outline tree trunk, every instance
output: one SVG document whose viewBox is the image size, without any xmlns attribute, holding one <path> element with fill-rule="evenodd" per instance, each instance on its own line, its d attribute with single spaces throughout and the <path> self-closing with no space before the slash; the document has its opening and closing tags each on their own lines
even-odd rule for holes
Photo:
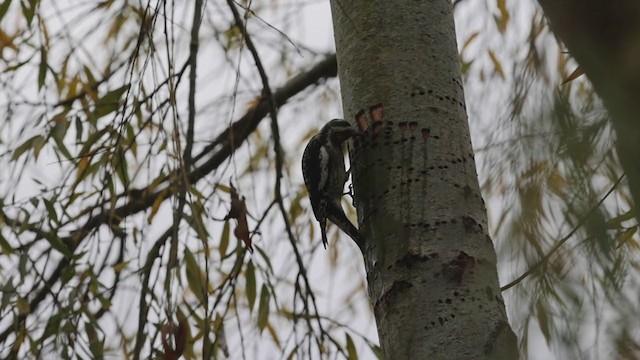
<svg viewBox="0 0 640 360">
<path fill-rule="evenodd" d="M 470 138 L 450 1 L 378 0 L 332 1 L 339 74 L 345 117 L 352 122 L 356 115 L 376 104 L 369 113 L 367 122 L 360 121 L 360 129 L 367 129 L 366 139 L 358 142 L 351 154 L 356 204 L 359 216 L 359 227 L 366 240 L 364 251 L 370 298 L 374 309 L 381 345 L 386 359 L 518 359 L 517 341 L 508 324 L 497 276 L 495 251 L 487 231 L 486 213 L 479 188 Z"/>
<path fill-rule="evenodd" d="M 626 174 L 630 192 L 636 205 L 640 204 L 640 150 L 640 135 L 640 0 L 538 0 L 545 14 L 550 21 L 551 29 L 563 41 L 589 78 L 598 94 L 602 98 L 611 118 L 616 134 L 616 148 L 622 166 Z M 640 212 L 636 212 L 636 217 L 640 222 Z"/>
</svg>

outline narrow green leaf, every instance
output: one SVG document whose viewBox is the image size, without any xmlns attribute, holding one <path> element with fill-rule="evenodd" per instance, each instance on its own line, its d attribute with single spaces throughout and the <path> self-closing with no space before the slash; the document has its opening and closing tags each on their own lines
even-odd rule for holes
<svg viewBox="0 0 640 360">
<path fill-rule="evenodd" d="M 17 160 L 20 156 L 33 147 L 36 140 L 37 139 L 42 137 L 41 135 L 37 135 L 27 140 L 15 149 L 11 158 L 11 162 Z M 45 139 L 41 139 L 42 141 Z"/>
<path fill-rule="evenodd" d="M 3 254 L 12 254 L 14 249 L 12 247 L 5 237 L 0 233 L 0 249 L 1 249 Z"/>
<path fill-rule="evenodd" d="M 137 146 L 135 129 L 130 125 L 132 124 L 128 122 L 125 127 L 126 131 L 126 135 L 129 151 L 134 155 L 132 156 L 137 157 Z"/>
<path fill-rule="evenodd" d="M 74 120 L 75 120 L 76 137 L 76 141 L 79 142 L 81 141 L 83 133 L 83 123 L 80 117 L 78 116 L 76 116 Z"/>
<path fill-rule="evenodd" d="M 59 225 L 59 221 L 58 217 L 57 212 L 53 203 L 51 200 L 45 198 L 43 201 L 47 210 L 49 217 L 50 220 Z"/>
<path fill-rule="evenodd" d="M 27 272 L 27 263 L 29 259 L 29 258 L 26 252 L 21 252 L 18 265 L 18 272 L 19 272 L 21 279 L 22 277 L 23 279 Z"/>
<path fill-rule="evenodd" d="M 355 347 L 355 345 L 352 339 L 349 334 L 346 334 L 347 351 L 349 360 L 358 360 L 358 356 L 357 351 Z"/>
<path fill-rule="evenodd" d="M 266 263 L 270 271 L 271 270 L 273 273 L 273 268 L 269 258 L 266 254 L 259 246 L 255 245 L 254 246 L 258 253 Z"/>
<path fill-rule="evenodd" d="M 270 295 L 269 290 L 264 283 L 261 289 L 258 317 L 258 321 L 257 323 L 261 333 L 268 323 L 269 311 L 269 305 Z"/>
<path fill-rule="evenodd" d="M 229 221 L 226 221 L 223 227 L 219 248 L 220 257 L 224 260 L 229 245 L 230 239 L 230 228 Z"/>
<path fill-rule="evenodd" d="M 208 243 L 209 235 L 203 220 L 202 217 L 206 212 L 206 210 L 203 205 L 202 202 L 197 199 L 193 201 L 188 203 L 188 205 L 191 210 L 191 215 L 184 217 L 188 220 L 188 224 L 195 230 L 198 235 L 198 237 L 202 242 L 205 247 L 208 248 Z"/>
<path fill-rule="evenodd" d="M 19 69 L 23 66 L 31 62 L 31 58 L 30 58 L 26 60 L 15 64 L 14 65 L 5 67 L 5 69 L 1 72 L 4 73 L 15 71 Z"/>
<path fill-rule="evenodd" d="M 93 324 L 89 322 L 85 322 L 85 328 L 89 342 L 89 347 L 94 359 L 104 359 L 104 351 L 103 342 L 99 338 L 96 330 Z"/>
<path fill-rule="evenodd" d="M 54 315 L 49 317 L 46 325 L 45 328 L 43 335 L 42 334 L 43 339 L 47 339 L 50 336 L 59 333 L 61 320 L 65 317 L 66 314 L 61 313 L 57 313 Z"/>
<path fill-rule="evenodd" d="M 103 137 L 108 130 L 107 128 L 104 128 L 100 130 L 92 133 L 91 132 L 87 139 L 83 144 L 83 146 L 80 151 L 79 154 L 81 156 L 85 156 L 89 154 L 92 147 L 95 144 Z"/>
<path fill-rule="evenodd" d="M 4 17 L 12 1 L 10 0 L 4 0 L 0 6 L 0 21 L 1 21 L 3 17 Z"/>
<path fill-rule="evenodd" d="M 213 326 L 214 332 L 218 332 L 221 328 L 222 329 L 224 319 L 219 315 L 221 314 L 216 313 L 216 316 L 214 320 Z"/>
<path fill-rule="evenodd" d="M 46 75 L 48 66 L 47 61 L 47 52 L 45 47 L 41 45 L 40 52 L 40 60 L 38 76 L 38 89 L 41 89 L 44 85 L 46 79 Z"/>
<path fill-rule="evenodd" d="M 635 211 L 631 210 L 627 212 L 613 218 L 607 221 L 607 228 L 610 229 L 619 229 L 621 226 L 622 222 L 635 218 Z"/>
<path fill-rule="evenodd" d="M 66 135 L 70 122 L 67 118 L 69 111 L 70 110 L 66 109 L 54 115 L 51 120 L 51 123 L 54 124 L 51 130 L 50 135 L 52 137 L 58 142 L 62 141 Z"/>
<path fill-rule="evenodd" d="M 44 146 L 46 142 L 45 138 L 43 136 L 39 136 L 34 139 L 33 144 L 33 151 L 34 157 L 37 161 L 37 159 L 41 150 Z"/>
<path fill-rule="evenodd" d="M 4 310 L 9 305 L 11 300 L 13 296 L 17 293 L 15 288 L 12 283 L 13 279 L 14 278 L 9 278 L 6 283 L 2 285 L 0 289 L 0 293 L 2 293 L 2 296 L 0 302 L 0 309 Z"/>
<path fill-rule="evenodd" d="M 84 73 L 87 78 L 87 85 L 88 85 L 93 88 L 96 86 L 97 82 L 91 70 L 88 66 L 84 66 Z"/>
<path fill-rule="evenodd" d="M 292 360 L 296 358 L 297 353 L 296 353 L 299 347 L 299 345 L 295 345 L 297 346 L 293 348 L 289 354 L 287 358 L 287 360 Z"/>
<path fill-rule="evenodd" d="M 20 4 L 21 4 L 23 16 L 24 16 L 28 26 L 30 27 L 32 21 L 35 13 L 35 7 L 34 1 L 29 1 L 21 0 Z"/>
<path fill-rule="evenodd" d="M 383 358 L 382 350 L 381 350 L 380 346 L 376 345 L 370 345 L 370 347 L 373 353 L 376 355 L 377 359 L 382 360 Z"/>
<path fill-rule="evenodd" d="M 113 265 L 113 271 L 117 273 L 118 273 L 126 269 L 129 264 L 131 260 L 127 260 L 127 261 L 117 263 Z"/>
<path fill-rule="evenodd" d="M 461 59 L 461 71 L 462 75 L 466 75 L 469 71 L 471 67 L 474 62 L 473 60 L 469 61 L 465 61 Z"/>
<path fill-rule="evenodd" d="M 188 248 L 185 248 L 184 255 L 186 266 L 186 274 L 187 280 L 189 287 L 196 297 L 203 304 L 205 300 L 205 294 L 204 292 L 206 288 L 202 274 L 192 253 Z"/>
<path fill-rule="evenodd" d="M 212 349 L 217 350 L 222 350 L 226 354 L 225 358 L 228 357 L 228 352 L 227 345 L 226 334 L 223 322 L 223 318 L 217 312 L 215 317 L 214 322 L 213 328 L 215 340 L 214 339 L 212 346 L 211 344 Z"/>
<path fill-rule="evenodd" d="M 125 85 L 117 89 L 111 91 L 106 94 L 96 102 L 94 114 L 95 118 L 97 119 L 109 114 L 110 113 L 117 110 L 119 107 L 119 101 L 121 96 L 129 89 L 129 85 Z"/>
<path fill-rule="evenodd" d="M 539 325 L 542 332 L 547 342 L 551 341 L 550 340 L 550 326 L 546 311 L 541 301 L 536 302 L 536 313 Z"/>
<path fill-rule="evenodd" d="M 73 255 L 71 251 L 57 235 L 53 233 L 46 232 L 44 235 L 45 239 L 48 241 L 52 248 L 53 248 L 58 251 L 62 254 L 67 257 L 72 257 Z"/>
<path fill-rule="evenodd" d="M 21 297 L 17 299 L 16 303 L 16 307 L 18 311 L 19 314 L 28 314 L 30 311 L 30 309 L 28 301 L 22 297 Z"/>
<path fill-rule="evenodd" d="M 119 146 L 116 151 L 115 155 L 113 159 L 113 166 L 118 177 L 123 185 L 127 188 L 130 181 L 128 171 L 128 166 L 125 155 L 122 149 Z"/>
<path fill-rule="evenodd" d="M 249 305 L 249 309 L 251 313 L 254 306 L 256 297 L 256 289 L 255 268 L 253 262 L 249 260 L 246 271 L 245 275 L 246 279 L 246 292 Z"/>
</svg>

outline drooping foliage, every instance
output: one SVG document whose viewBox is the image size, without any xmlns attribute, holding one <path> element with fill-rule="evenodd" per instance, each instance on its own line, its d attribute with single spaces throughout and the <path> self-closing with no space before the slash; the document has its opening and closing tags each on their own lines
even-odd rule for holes
<svg viewBox="0 0 640 360">
<path fill-rule="evenodd" d="M 323 253 L 298 168 L 304 142 L 326 119 L 339 116 L 339 99 L 332 45 L 328 7 L 312 2 L 228 1 L 160 2 L 100 1 L 82 2 L 15 0 L 0 4 L 0 163 L 0 222 L 0 354 L 39 357 L 165 356 L 255 358 L 257 354 L 272 353 L 284 358 L 373 356 L 379 352 L 364 289 L 364 273 L 356 248 L 332 231 L 330 251 Z M 564 47 L 554 38 L 541 11 L 531 1 L 454 1 L 471 126 L 485 199 L 489 208 L 509 312 L 524 354 L 534 355 L 527 342 L 542 336 L 559 358 L 634 358 L 638 355 L 636 282 L 638 239 L 634 209 L 614 147 L 615 135 L 605 108 Z M 313 22 L 324 15 L 324 26 Z"/>
</svg>

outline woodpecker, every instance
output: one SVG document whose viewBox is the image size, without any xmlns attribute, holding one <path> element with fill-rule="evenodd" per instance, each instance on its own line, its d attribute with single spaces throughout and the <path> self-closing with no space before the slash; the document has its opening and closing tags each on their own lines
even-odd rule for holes
<svg viewBox="0 0 640 360">
<path fill-rule="evenodd" d="M 350 138 L 364 135 L 360 131 L 350 125 L 347 121 L 340 119 L 333 119 L 326 124 L 316 135 L 311 138 L 304 151 L 302 161 L 302 168 L 304 180 L 315 217 L 320 224 L 323 246 L 327 247 L 326 223 L 327 219 L 337 226 L 354 240 L 358 246 L 362 248 L 362 239 L 358 230 L 345 215 L 341 205 L 341 199 L 343 195 L 344 185 L 349 175 L 345 170 L 343 150 L 342 144 Z"/>
</svg>

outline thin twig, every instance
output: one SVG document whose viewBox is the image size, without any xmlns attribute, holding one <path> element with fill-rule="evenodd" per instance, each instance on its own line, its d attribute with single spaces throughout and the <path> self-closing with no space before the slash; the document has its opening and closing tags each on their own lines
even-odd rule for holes
<svg viewBox="0 0 640 360">
<path fill-rule="evenodd" d="M 276 178 L 274 190 L 275 195 L 275 199 L 282 215 L 290 242 L 296 256 L 299 268 L 305 282 L 307 295 L 311 297 L 315 312 L 318 313 L 318 309 L 316 303 L 314 295 L 307 277 L 305 267 L 297 247 L 297 242 L 295 237 L 291 230 L 291 225 L 283 202 L 281 190 L 281 183 L 283 162 L 280 140 L 280 135 L 277 117 L 277 105 L 269 85 L 268 77 L 265 71 L 258 53 L 247 31 L 246 25 L 243 21 L 233 1 L 234 0 L 226 0 L 234 16 L 236 22 L 236 26 L 240 28 L 248 49 L 252 55 L 263 84 L 263 99 L 266 99 L 269 105 L 269 111 L 271 118 L 271 127 L 273 135 L 276 167 Z M 326 335 L 321 322 L 318 318 L 318 324 L 321 334 Z M 321 341 L 317 342 L 318 352 L 322 351 L 322 337 Z"/>
<path fill-rule="evenodd" d="M 599 200 L 597 204 L 588 211 L 570 232 L 556 243 L 544 257 L 537 262 L 521 275 L 514 280 L 502 287 L 501 286 L 501 291 L 505 291 L 520 283 L 523 280 L 531 274 L 539 269 L 542 265 L 546 264 L 552 255 L 578 231 L 578 229 L 582 227 L 590 217 L 602 204 L 605 200 L 615 189 L 620 183 L 625 176 L 623 173 L 603 197 Z"/>
<path fill-rule="evenodd" d="M 191 152 L 193 147 L 196 109 L 195 102 L 196 89 L 197 71 L 197 57 L 199 46 L 199 31 L 202 20 L 203 0 L 195 0 L 193 22 L 191 31 L 189 65 L 190 69 L 189 82 L 188 109 L 189 109 L 188 118 L 188 124 L 186 138 L 186 142 L 183 157 L 185 171 L 189 171 L 191 166 L 192 156 Z"/>
<path fill-rule="evenodd" d="M 195 161 L 209 155 L 211 156 L 201 165 L 193 169 L 188 175 L 189 183 L 195 183 L 223 163 L 248 137 L 257 127 L 259 123 L 270 110 L 264 98 L 258 105 L 250 110 L 230 127 L 221 133 L 210 146 L 206 147 L 198 156 L 194 157 Z M 175 187 L 172 183 L 158 191 L 155 184 L 139 190 L 140 196 L 132 199 L 126 204 L 113 209 L 103 209 L 99 214 L 89 217 L 83 225 L 70 232 L 68 236 L 61 239 L 67 246 L 71 252 L 75 251 L 86 236 L 102 225 L 113 223 L 118 223 L 124 218 L 146 210 L 155 203 L 171 196 Z M 284 86 L 274 93 L 274 97 L 278 106 L 283 104 L 292 97 L 308 87 L 325 78 L 336 77 L 337 67 L 335 55 L 330 55 L 311 69 L 289 80 Z M 36 311 L 48 293 L 48 289 L 53 287 L 70 263 L 67 259 L 62 259 L 50 275 L 43 287 L 29 302 L 29 308 L 31 312 Z M 29 314 L 21 314 L 16 317 L 13 322 L 0 333 L 0 343 L 4 343 L 9 335 L 17 328 L 23 324 Z M 44 239 L 43 234 L 37 235 L 35 240 Z M 166 178 L 170 178 L 170 173 Z"/>
<path fill-rule="evenodd" d="M 147 322 L 147 318 L 149 307 L 149 305 L 146 301 L 146 296 L 149 291 L 148 290 L 149 279 L 151 275 L 151 271 L 155 262 L 159 257 L 160 250 L 170 236 L 173 229 L 169 228 L 158 238 L 149 252 L 148 252 L 144 267 L 141 269 L 142 277 L 140 292 L 138 327 L 135 344 L 133 358 L 135 360 L 139 360 L 141 350 L 144 343 L 144 329 Z"/>
</svg>

